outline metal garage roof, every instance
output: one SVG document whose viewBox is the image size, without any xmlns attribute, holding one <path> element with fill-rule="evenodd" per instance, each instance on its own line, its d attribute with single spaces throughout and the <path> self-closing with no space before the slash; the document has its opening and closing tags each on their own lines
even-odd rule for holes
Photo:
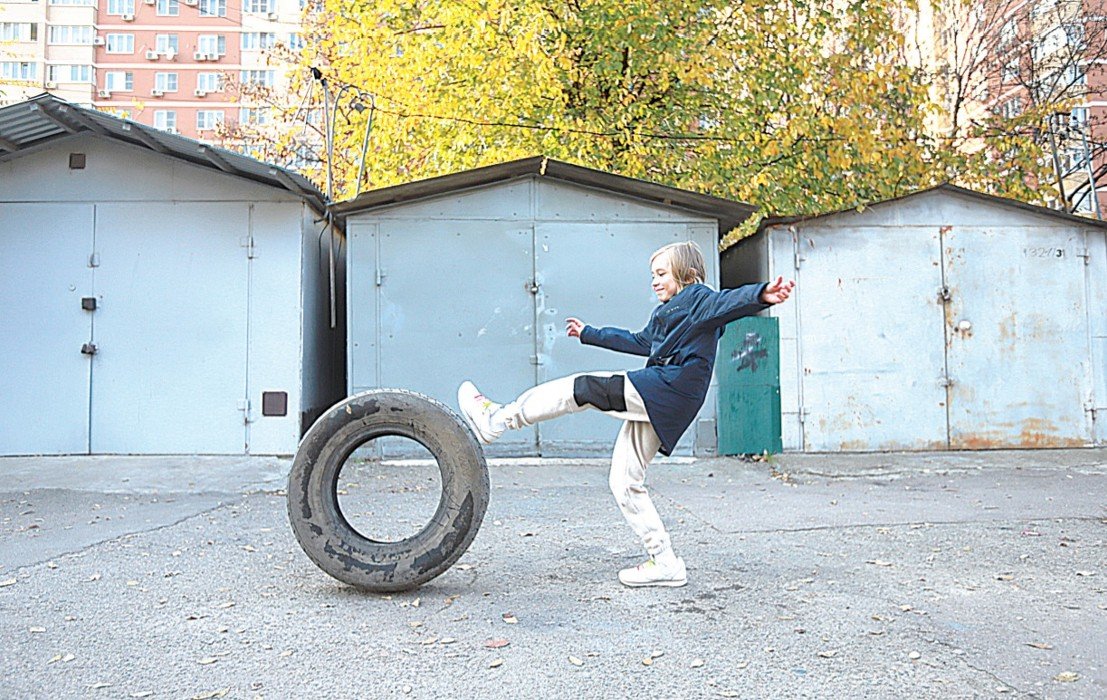
<svg viewBox="0 0 1107 700">
<path fill-rule="evenodd" d="M 1063 221 L 1100 228 L 1107 228 L 1107 222 L 1021 201 L 969 189 L 948 183 L 943 183 L 895 197 L 864 204 L 862 208 L 851 208 L 813 215 L 779 216 L 767 217 L 760 222 L 758 232 L 772 226 L 792 224 L 855 212 L 859 212 L 869 208 L 879 207 L 933 192 L 945 192 L 961 195 L 986 203 L 1007 206 L 1040 215 L 1056 218 Z"/>
<path fill-rule="evenodd" d="M 443 194 L 463 189 L 531 176 L 547 177 L 628 196 L 713 217 L 720 221 L 720 230 L 725 233 L 751 216 L 755 208 L 749 204 L 697 193 L 575 165 L 541 156 L 536 156 L 370 191 L 355 198 L 332 206 L 335 212 L 345 216 L 381 207 Z"/>
<path fill-rule="evenodd" d="M 307 200 L 319 211 L 325 210 L 325 197 L 310 181 L 295 172 L 236 153 L 102 112 L 78 106 L 46 93 L 0 109 L 0 162 L 14 158 L 26 151 L 72 135 L 86 132 L 145 148 L 166 156 L 179 159 L 289 191 Z"/>
</svg>

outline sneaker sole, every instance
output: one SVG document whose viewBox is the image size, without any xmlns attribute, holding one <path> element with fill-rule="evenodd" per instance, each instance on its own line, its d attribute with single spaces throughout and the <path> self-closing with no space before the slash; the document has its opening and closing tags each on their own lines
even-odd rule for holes
<svg viewBox="0 0 1107 700">
<path fill-rule="evenodd" d="M 620 579 L 620 583 L 628 587 L 636 588 L 637 587 L 684 587 L 687 583 L 687 579 L 669 581 L 637 582 L 627 582 Z"/>
</svg>

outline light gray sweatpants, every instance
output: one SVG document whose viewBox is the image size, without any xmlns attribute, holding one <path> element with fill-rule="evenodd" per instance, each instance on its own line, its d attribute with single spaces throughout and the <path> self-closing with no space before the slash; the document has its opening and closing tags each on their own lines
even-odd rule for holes
<svg viewBox="0 0 1107 700">
<path fill-rule="evenodd" d="M 625 411 L 603 411 L 608 415 L 624 421 L 614 447 L 609 478 L 609 486 L 622 513 L 652 557 L 670 548 L 669 536 L 649 496 L 644 482 L 646 468 L 660 447 L 660 441 L 650 422 L 642 397 L 627 378 L 624 383 Z M 560 416 L 585 410 L 592 405 L 579 406 L 574 399 L 574 380 L 581 374 L 608 377 L 626 372 L 602 372 L 581 373 L 543 383 L 526 391 L 514 401 L 503 406 L 500 411 L 507 428 L 518 429 Z"/>
</svg>

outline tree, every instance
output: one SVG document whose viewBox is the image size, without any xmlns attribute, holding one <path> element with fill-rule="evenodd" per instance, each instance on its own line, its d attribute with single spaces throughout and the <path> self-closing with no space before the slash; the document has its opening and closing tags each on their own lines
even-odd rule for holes
<svg viewBox="0 0 1107 700">
<path fill-rule="evenodd" d="M 260 155 L 282 159 L 309 144 L 319 153 L 326 119 L 303 125 L 304 114 L 323 112 L 322 85 L 308 71 L 318 69 L 332 98 L 338 93 L 332 166 L 335 200 L 356 193 L 366 120 L 374 119 L 361 190 L 537 154 L 753 203 L 766 211 L 796 214 L 822 212 L 906 193 L 944 173 L 936 143 L 926 137 L 927 85 L 902 62 L 903 40 L 893 23 L 898 2 L 875 0 L 829 3 L 804 0 L 753 0 L 746 2 L 673 0 L 660 7 L 654 0 L 380 0 L 368 3 L 324 0 L 309 16 L 295 93 L 305 106 L 283 108 L 288 129 Z"/>
<path fill-rule="evenodd" d="M 1089 191 L 1086 153 L 1097 166 L 1097 179 L 1107 174 L 1103 142 L 1093 137 L 1104 120 L 1101 114 L 1091 117 L 1082 105 L 1103 95 L 1104 75 L 1098 64 L 1107 57 L 1107 18 L 1076 0 L 1051 0 L 1029 3 L 1018 0 L 933 0 L 935 39 L 931 58 L 921 57 L 928 69 L 938 113 L 936 132 L 955 156 L 946 159 L 950 176 L 970 185 L 1039 204 L 1050 201 L 1072 212 Z M 924 42 L 916 41 L 913 48 L 921 55 L 926 53 Z"/>
</svg>

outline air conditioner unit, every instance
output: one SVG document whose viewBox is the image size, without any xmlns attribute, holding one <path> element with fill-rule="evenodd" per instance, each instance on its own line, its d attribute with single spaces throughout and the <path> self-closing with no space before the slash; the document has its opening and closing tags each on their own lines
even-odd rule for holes
<svg viewBox="0 0 1107 700">
<path fill-rule="evenodd" d="M 156 0 L 143 0 L 146 5 L 154 5 L 156 4 Z"/>
<path fill-rule="evenodd" d="M 194 53 L 194 60 L 199 61 L 203 61 L 208 60 L 208 54 L 206 53 L 198 51 Z"/>
<path fill-rule="evenodd" d="M 200 89 L 196 89 L 193 94 L 197 97 L 204 97 L 208 94 L 207 91 Z"/>
<path fill-rule="evenodd" d="M 151 95 L 155 97 L 160 97 L 164 95 L 164 91 L 157 89 L 152 89 L 151 91 Z"/>
<path fill-rule="evenodd" d="M 45 88 L 50 89 L 58 88 L 57 87 L 57 83 L 52 81 L 49 81 L 45 82 Z"/>
<path fill-rule="evenodd" d="M 160 55 L 157 51 L 153 50 L 146 50 L 145 55 L 146 59 L 151 60 L 158 60 Z"/>
<path fill-rule="evenodd" d="M 168 50 L 162 53 L 167 60 L 174 60 L 176 56 L 176 51 L 172 50 Z"/>
<path fill-rule="evenodd" d="M 98 46 L 102 46 L 106 43 L 104 37 L 96 36 L 93 40 L 93 45 Z"/>
<path fill-rule="evenodd" d="M 110 90 L 104 89 L 98 91 L 98 96 L 102 98 L 109 98 L 112 94 Z"/>
<path fill-rule="evenodd" d="M 174 127 L 167 127 L 161 130 L 165 132 L 172 134 L 179 134 L 178 130 Z"/>
<path fill-rule="evenodd" d="M 190 6 L 194 6 L 198 5 L 198 0 L 184 0 L 185 4 Z"/>
<path fill-rule="evenodd" d="M 276 12 L 270 12 L 266 14 L 266 18 L 269 20 L 277 20 L 278 18 L 278 13 Z"/>
<path fill-rule="evenodd" d="M 135 18 L 133 14 L 124 14 L 121 16 L 121 20 L 125 22 L 130 22 L 134 21 Z"/>
</svg>

